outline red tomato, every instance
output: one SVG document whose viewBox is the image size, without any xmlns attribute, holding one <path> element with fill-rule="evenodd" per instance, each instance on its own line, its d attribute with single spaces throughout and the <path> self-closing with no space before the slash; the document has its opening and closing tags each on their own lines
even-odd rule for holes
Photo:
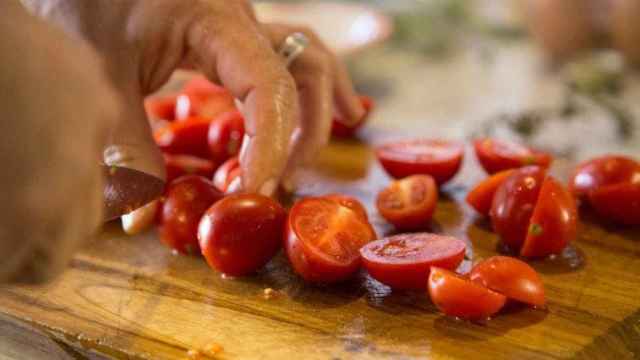
<svg viewBox="0 0 640 360">
<path fill-rule="evenodd" d="M 458 143 L 441 140 L 433 140 L 419 139 L 421 140 L 404 141 L 385 144 L 377 149 L 376 152 L 378 159 L 386 171 L 392 176 L 396 178 L 403 178 L 411 175 L 422 174 L 431 175 L 439 185 L 447 182 L 457 173 L 461 165 L 464 153 L 464 146 Z"/>
<path fill-rule="evenodd" d="M 330 194 L 322 197 L 329 199 L 338 203 L 343 206 L 347 207 L 355 212 L 366 220 L 368 221 L 368 216 L 367 212 L 365 208 L 360 201 L 353 197 L 347 195 L 339 194 Z"/>
<path fill-rule="evenodd" d="M 428 289 L 432 302 L 446 315 L 453 316 L 464 319 L 479 320 L 483 320 L 488 318 L 497 313 L 504 305 L 506 301 L 505 296 L 460 276 L 451 271 L 436 267 L 432 267 L 428 281 Z"/>
<path fill-rule="evenodd" d="M 599 188 L 604 186 L 625 183 L 640 182 L 640 164 L 632 159 L 623 156 L 607 155 L 581 163 L 574 172 L 569 182 L 569 188 L 572 193 L 578 197 L 582 197 Z"/>
<path fill-rule="evenodd" d="M 280 204 L 270 198 L 255 194 L 240 194 L 226 197 L 213 205 L 205 214 L 199 224 L 198 233 L 199 242 L 202 253 L 211 267 L 223 273 L 234 276 L 243 276 L 254 272 L 265 265 L 278 251 L 282 242 L 282 234 L 287 214 Z"/>
<path fill-rule="evenodd" d="M 244 136 L 244 118 L 239 111 L 235 110 L 219 115 L 211 124 L 208 133 L 208 142 L 211 154 L 214 160 L 221 163 L 234 156 L 238 155 L 241 147 Z"/>
<path fill-rule="evenodd" d="M 179 102 L 181 106 L 177 110 L 178 120 L 187 116 L 196 115 L 211 119 L 231 110 L 235 109 L 234 97 L 224 88 L 212 83 L 203 76 L 198 76 L 193 78 L 184 85 L 183 93 L 186 96 L 181 98 Z"/>
<path fill-rule="evenodd" d="M 210 179 L 215 170 L 215 166 L 212 161 L 189 155 L 180 155 L 164 154 L 167 176 L 166 181 L 168 183 L 181 176 L 191 174 L 199 175 Z"/>
<path fill-rule="evenodd" d="M 167 120 L 171 121 L 175 120 L 176 101 L 177 95 L 170 95 L 161 97 L 159 96 L 149 97 L 145 100 L 144 104 L 147 114 L 150 118 L 154 118 Z"/>
<path fill-rule="evenodd" d="M 563 185 L 558 182 L 552 177 L 548 176 L 543 182 L 538 199 L 529 224 L 528 232 L 520 253 L 521 256 L 530 257 L 542 257 L 559 253 L 564 249 L 569 242 L 575 239 L 577 230 L 577 211 L 575 202 L 573 198 Z"/>
<path fill-rule="evenodd" d="M 197 237 L 198 225 L 202 216 L 211 205 L 222 198 L 223 194 L 218 191 L 208 179 L 195 175 L 187 175 L 174 180 L 167 188 L 161 214 L 160 238 L 168 246 L 182 253 L 193 254 L 200 252 Z"/>
<path fill-rule="evenodd" d="M 640 183 L 622 183 L 614 185 L 605 186 L 593 191 L 590 196 L 590 201 L 596 212 L 605 218 L 621 224 L 630 225 L 640 225 Z"/>
<path fill-rule="evenodd" d="M 217 169 L 214 175 L 213 179 L 213 183 L 216 188 L 224 193 L 226 193 L 230 184 L 233 180 L 241 175 L 241 171 L 239 159 L 236 155 L 228 160 Z"/>
<path fill-rule="evenodd" d="M 374 100 L 367 96 L 359 96 L 361 103 L 365 110 L 365 114 L 360 121 L 352 126 L 348 126 L 343 124 L 339 119 L 334 117 L 332 124 L 332 135 L 336 137 L 343 138 L 348 138 L 353 137 L 359 128 L 363 126 L 366 122 L 370 114 L 374 107 Z"/>
<path fill-rule="evenodd" d="M 490 214 L 494 231 L 499 234 L 504 242 L 513 250 L 519 250 L 523 244 L 527 235 L 531 218 L 544 180 L 546 176 L 546 170 L 536 166 L 522 168 L 517 170 L 500 185 L 495 193 Z"/>
<path fill-rule="evenodd" d="M 490 212 L 492 203 L 495 193 L 500 185 L 511 175 L 516 171 L 510 168 L 509 170 L 505 170 L 495 174 L 484 180 L 474 187 L 468 194 L 465 201 L 474 208 L 478 213 L 488 216 Z"/>
<path fill-rule="evenodd" d="M 209 128 L 209 121 L 199 117 L 192 117 L 188 121 L 180 122 L 173 122 L 169 126 L 159 130 L 154 133 L 154 137 L 157 144 L 163 152 L 173 154 L 186 154 L 206 158 L 210 157 L 210 153 L 207 141 L 207 135 Z"/>
<path fill-rule="evenodd" d="M 307 198 L 296 202 L 290 211 L 286 226 L 285 239 L 285 250 L 294 270 L 306 280 L 312 282 L 331 283 L 341 281 L 350 277 L 359 269 L 361 262 L 359 250 L 362 246 L 375 239 L 376 235 L 371 225 L 358 214 L 334 201 L 323 198 Z"/>
<path fill-rule="evenodd" d="M 552 158 L 550 154 L 532 149 L 521 144 L 488 138 L 474 141 L 476 155 L 483 168 L 490 174 L 496 173 L 503 170 L 530 165 L 536 165 L 544 168 L 548 168 L 552 162 Z"/>
<path fill-rule="evenodd" d="M 435 266 L 446 269 L 455 270 L 464 258 L 466 246 L 464 242 L 452 237 L 426 233 L 408 234 L 398 235 L 369 243 L 360 250 L 364 266 L 373 278 L 395 289 L 426 289 L 431 267 Z"/>
<path fill-rule="evenodd" d="M 501 256 L 495 256 L 481 262 L 474 266 L 470 274 L 470 280 L 499 293 L 511 299 L 536 306 L 543 306 L 545 303 L 545 295 L 544 286 L 538 274 L 533 268 L 523 261 L 511 257 Z"/>
<path fill-rule="evenodd" d="M 428 227 L 436 206 L 438 195 L 437 185 L 431 176 L 427 175 L 414 175 L 403 179 L 395 181 L 388 187 L 379 193 L 376 201 L 376 205 L 380 214 L 388 221 L 400 230 L 416 230 Z"/>
</svg>

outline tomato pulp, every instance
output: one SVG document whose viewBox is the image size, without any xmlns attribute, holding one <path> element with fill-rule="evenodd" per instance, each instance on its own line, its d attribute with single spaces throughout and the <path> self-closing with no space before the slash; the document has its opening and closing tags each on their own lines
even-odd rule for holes
<svg viewBox="0 0 640 360">
<path fill-rule="evenodd" d="M 438 197 L 438 191 L 436 183 L 430 175 L 414 175 L 394 182 L 388 187 L 379 193 L 376 202 L 377 209 L 383 217 L 397 228 L 401 230 L 415 230 L 427 228 L 434 213 Z"/>
<path fill-rule="evenodd" d="M 365 208 L 360 201 L 353 197 L 347 195 L 339 194 L 330 194 L 322 196 L 322 197 L 336 202 L 343 206 L 344 206 L 352 210 L 358 214 L 364 219 L 368 221 L 368 216 L 367 212 Z"/>
</svg>

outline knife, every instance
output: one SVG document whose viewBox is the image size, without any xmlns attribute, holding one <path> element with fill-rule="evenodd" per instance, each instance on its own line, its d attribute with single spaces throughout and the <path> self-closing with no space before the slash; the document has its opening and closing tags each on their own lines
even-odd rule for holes
<svg viewBox="0 0 640 360">
<path fill-rule="evenodd" d="M 165 185 L 164 181 L 152 175 L 136 170 L 130 168 L 115 166 L 101 165 L 105 181 L 103 196 L 104 198 L 104 221 L 107 222 L 113 220 L 138 208 L 158 198 L 163 194 Z"/>
</svg>

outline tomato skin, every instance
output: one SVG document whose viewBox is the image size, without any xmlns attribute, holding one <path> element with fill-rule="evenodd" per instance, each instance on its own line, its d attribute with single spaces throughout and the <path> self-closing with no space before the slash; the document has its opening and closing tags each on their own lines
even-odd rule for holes
<svg viewBox="0 0 640 360">
<path fill-rule="evenodd" d="M 368 216 L 367 212 L 365 208 L 359 200 L 353 197 L 347 195 L 341 194 L 330 194 L 322 196 L 322 197 L 336 202 L 343 206 L 344 206 L 354 211 L 364 219 L 368 221 Z"/>
<path fill-rule="evenodd" d="M 494 256 L 475 265 L 469 274 L 470 280 L 512 299 L 535 306 L 543 306 L 545 303 L 545 293 L 544 286 L 538 274 L 533 268 L 523 261 L 511 257 L 501 256 Z"/>
<path fill-rule="evenodd" d="M 558 254 L 566 247 L 569 242 L 575 239 L 577 231 L 577 222 L 578 218 L 576 205 L 574 199 L 564 186 L 549 175 L 544 181 L 541 188 L 539 197 L 531 218 L 528 232 L 525 241 L 519 255 L 526 257 L 544 257 L 553 254 Z"/>
<path fill-rule="evenodd" d="M 175 179 L 184 175 L 193 174 L 202 176 L 208 178 L 212 176 L 215 170 L 215 165 L 212 161 L 189 155 L 165 154 L 164 155 L 167 176 L 165 182 L 170 183 Z"/>
<path fill-rule="evenodd" d="M 171 154 L 186 154 L 199 157 L 206 158 L 210 157 L 209 149 L 207 141 L 207 135 L 209 128 L 209 121 L 200 117 L 193 117 L 186 121 L 180 122 L 173 122 L 168 126 L 159 130 L 154 133 L 154 137 L 157 144 L 163 152 Z"/>
<path fill-rule="evenodd" d="M 236 156 L 229 159 L 218 168 L 215 173 L 213 179 L 213 183 L 216 188 L 225 194 L 227 191 L 229 186 L 233 180 L 241 175 L 241 169 L 239 160 L 237 156 Z"/>
<path fill-rule="evenodd" d="M 484 180 L 475 186 L 468 194 L 465 201 L 474 208 L 479 213 L 483 215 L 488 216 L 490 212 L 494 196 L 500 185 L 510 176 L 514 173 L 515 169 L 509 169 L 497 173 Z"/>
<path fill-rule="evenodd" d="M 592 206 L 599 215 L 604 218 L 623 225 L 640 225 L 640 183 L 620 183 L 620 184 L 605 186 L 593 191 L 589 197 Z"/>
<path fill-rule="evenodd" d="M 217 117 L 211 123 L 208 132 L 208 142 L 212 158 L 219 163 L 221 163 L 238 154 L 240 150 L 244 136 L 244 118 L 239 111 L 235 110 L 223 114 Z"/>
<path fill-rule="evenodd" d="M 546 175 L 546 170 L 536 166 L 531 166 L 518 169 L 499 186 L 494 196 L 490 213 L 491 220 L 494 231 L 499 234 L 505 244 L 514 250 L 519 250 L 524 242 L 529 228 L 530 220 L 537 202 L 541 187 Z"/>
<path fill-rule="evenodd" d="M 379 193 L 376 202 L 377 209 L 382 216 L 399 230 L 418 230 L 427 228 L 435 210 L 438 197 L 438 191 L 436 183 L 430 175 L 414 175 L 403 179 L 392 182 L 391 185 Z"/>
<path fill-rule="evenodd" d="M 223 194 L 218 191 L 208 179 L 195 175 L 186 175 L 175 180 L 169 184 L 166 190 L 165 199 L 162 206 L 161 223 L 159 230 L 161 242 L 183 254 L 192 254 L 200 252 L 197 236 L 199 222 L 202 216 L 209 207 L 222 198 Z"/>
<path fill-rule="evenodd" d="M 570 179 L 569 184 L 569 189 L 576 197 L 580 198 L 603 186 L 612 185 L 622 183 L 640 182 L 640 164 L 632 159 L 623 156 L 607 155 L 586 161 L 578 165 Z"/>
<path fill-rule="evenodd" d="M 532 149 L 519 144 L 490 138 L 474 140 L 474 147 L 476 156 L 480 163 L 487 173 L 492 174 L 508 169 L 519 168 L 525 166 L 534 165 L 547 168 L 551 165 L 553 159 L 550 154 Z"/>
<path fill-rule="evenodd" d="M 429 139 L 416 139 L 418 140 L 405 141 L 388 143 L 376 149 L 376 154 L 378 159 L 388 174 L 395 178 L 400 179 L 412 175 L 423 174 L 432 176 L 438 185 L 444 184 L 456 175 L 462 163 L 464 152 L 464 145 L 452 141 Z M 420 145 L 424 148 L 419 149 Z"/>
<path fill-rule="evenodd" d="M 235 109 L 234 97 L 230 94 L 228 90 L 211 82 L 203 76 L 195 76 L 184 85 L 182 93 L 185 97 L 185 109 L 180 109 L 178 119 L 181 121 L 184 117 L 195 115 L 207 118 L 212 119 L 224 113 Z"/>
<path fill-rule="evenodd" d="M 506 302 L 506 297 L 503 295 L 462 277 L 451 271 L 436 267 L 432 267 L 428 282 L 428 291 L 432 301 L 444 314 L 464 319 L 475 320 L 483 320 L 488 318 L 500 311 Z"/>
<path fill-rule="evenodd" d="M 373 278 L 395 289 L 405 290 L 414 289 L 427 289 L 429 274 L 432 266 L 455 271 L 464 258 L 466 246 L 464 242 L 452 237 L 426 233 L 419 234 L 408 234 L 398 235 L 371 242 L 360 249 L 364 266 Z"/>
<path fill-rule="evenodd" d="M 170 95 L 168 96 L 155 96 L 146 98 L 144 102 L 144 106 L 147 114 L 150 118 L 156 118 L 171 121 L 175 120 L 176 101 L 177 97 L 176 95 Z"/>
<path fill-rule="evenodd" d="M 331 132 L 334 137 L 341 138 L 350 138 L 354 137 L 358 129 L 360 129 L 366 122 L 370 114 L 373 110 L 375 105 L 373 99 L 367 96 L 362 95 L 358 97 L 360 98 L 361 103 L 365 110 L 365 113 L 361 120 L 352 126 L 348 126 L 343 124 L 338 118 L 334 117 L 332 124 L 332 128 Z"/>
<path fill-rule="evenodd" d="M 280 204 L 270 198 L 256 194 L 239 194 L 228 196 L 216 203 L 207 210 L 199 224 L 198 231 L 199 245 L 208 264 L 213 268 L 223 273 L 233 276 L 243 276 L 253 273 L 265 265 L 280 250 L 283 230 L 286 218 L 286 212 Z"/>
</svg>

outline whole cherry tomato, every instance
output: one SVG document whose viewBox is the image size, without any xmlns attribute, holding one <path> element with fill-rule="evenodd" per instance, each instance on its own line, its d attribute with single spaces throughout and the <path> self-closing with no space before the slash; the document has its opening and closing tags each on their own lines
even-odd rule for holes
<svg viewBox="0 0 640 360">
<path fill-rule="evenodd" d="M 640 225 L 640 183 L 620 183 L 620 184 L 605 186 L 593 191 L 590 196 L 590 202 L 597 213 L 601 216 L 617 223 L 628 225 Z"/>
<path fill-rule="evenodd" d="M 223 273 L 234 276 L 241 276 L 253 273 L 265 265 L 277 252 L 281 246 L 284 226 L 286 218 L 286 212 L 280 204 L 270 198 L 256 194 L 239 194 L 226 197 L 209 208 L 199 223 L 198 236 L 200 247 L 207 262 L 211 267 Z"/>
<path fill-rule="evenodd" d="M 208 142 L 212 158 L 217 162 L 221 163 L 238 154 L 240 150 L 244 136 L 244 118 L 238 110 L 233 110 L 217 117 L 211 123 L 208 132 Z"/>
<path fill-rule="evenodd" d="M 464 145 L 455 142 L 440 140 L 419 139 L 415 140 L 389 143 L 377 148 L 376 152 L 378 159 L 386 171 L 392 176 L 396 178 L 403 178 L 411 175 L 424 174 L 432 176 L 438 185 L 444 184 L 452 178 L 458 171 L 462 162 L 464 151 Z"/>
<path fill-rule="evenodd" d="M 492 203 L 495 193 L 500 185 L 510 176 L 512 175 L 515 170 L 509 169 L 497 173 L 484 180 L 475 186 L 468 194 L 465 201 L 474 208 L 478 212 L 483 215 L 488 216 L 490 212 Z"/>
<path fill-rule="evenodd" d="M 149 97 L 145 100 L 144 104 L 147 115 L 152 118 L 162 119 L 171 121 L 175 120 L 176 103 L 177 95 L 170 95 L 168 96 L 155 96 Z"/>
<path fill-rule="evenodd" d="M 165 199 L 162 207 L 161 224 L 159 231 L 161 240 L 170 247 L 182 253 L 193 254 L 200 252 L 197 236 L 199 223 L 202 216 L 209 207 L 222 198 L 223 194 L 218 191 L 208 179 L 195 175 L 186 175 L 175 180 L 169 184 L 166 190 Z"/>
<path fill-rule="evenodd" d="M 545 303 L 545 295 L 544 286 L 538 274 L 533 268 L 523 261 L 511 257 L 501 256 L 494 256 L 475 265 L 469 275 L 471 281 L 478 283 L 485 287 L 504 295 L 511 299 L 536 306 L 543 306 Z"/>
<path fill-rule="evenodd" d="M 374 108 L 374 101 L 370 97 L 364 96 L 359 96 L 361 103 L 365 110 L 365 114 L 359 122 L 352 126 L 348 126 L 343 124 L 338 118 L 334 118 L 332 124 L 332 135 L 336 137 L 343 138 L 349 138 L 354 136 L 358 129 L 362 127 L 366 122 L 371 112 Z"/>
<path fill-rule="evenodd" d="M 331 283 L 341 281 L 350 277 L 359 269 L 361 262 L 359 249 L 376 238 L 375 232 L 368 222 L 355 212 L 331 200 L 324 198 L 306 198 L 295 203 L 290 211 L 286 225 L 285 238 L 285 250 L 295 272 L 309 282 Z"/>
<path fill-rule="evenodd" d="M 569 190 L 578 197 L 582 197 L 603 186 L 625 183 L 640 182 L 640 164 L 634 160 L 624 156 L 608 155 L 589 160 L 578 165 L 569 182 Z"/>
<path fill-rule="evenodd" d="M 191 174 L 199 175 L 210 179 L 215 170 L 215 166 L 212 161 L 189 155 L 168 154 L 164 154 L 167 176 L 166 181 L 168 183 L 181 176 Z"/>
<path fill-rule="evenodd" d="M 488 138 L 474 141 L 474 146 L 477 158 L 482 166 L 490 175 L 504 170 L 531 165 L 536 165 L 544 168 L 548 168 L 552 162 L 552 158 L 550 154 L 533 149 L 520 144 L 496 139 Z"/>
<path fill-rule="evenodd" d="M 395 181 L 388 187 L 379 193 L 376 201 L 376 205 L 380 214 L 388 221 L 400 230 L 417 230 L 427 228 L 434 212 L 438 197 L 438 191 L 436 183 L 430 175 L 414 175 L 403 179 Z"/>
<path fill-rule="evenodd" d="M 368 216 L 367 212 L 365 208 L 360 201 L 353 197 L 347 195 L 339 194 L 329 194 L 322 197 L 336 202 L 343 206 L 344 206 L 352 210 L 361 216 L 368 221 Z"/>
<path fill-rule="evenodd" d="M 451 271 L 432 266 L 428 282 L 428 291 L 432 301 L 444 314 L 464 319 L 477 320 L 484 320 L 496 314 L 504 305 L 507 298 L 503 295 L 462 277 Z"/>
<path fill-rule="evenodd" d="M 213 183 L 216 188 L 222 192 L 226 193 L 230 184 L 237 178 L 241 175 L 241 169 L 239 160 L 236 155 L 228 160 L 217 169 L 214 175 L 213 179 Z"/>
<path fill-rule="evenodd" d="M 360 249 L 364 266 L 373 278 L 395 289 L 426 289 L 431 267 L 435 266 L 450 270 L 455 270 L 464 258 L 466 246 L 464 242 L 452 237 L 426 233 L 418 234 L 403 234 L 371 242 Z"/>
<path fill-rule="evenodd" d="M 207 140 L 207 136 L 210 122 L 204 118 L 198 117 L 194 117 L 182 122 L 173 122 L 168 126 L 159 130 L 154 133 L 154 137 L 157 144 L 163 152 L 173 154 L 186 154 L 206 158 L 210 158 L 210 152 Z"/>
</svg>

